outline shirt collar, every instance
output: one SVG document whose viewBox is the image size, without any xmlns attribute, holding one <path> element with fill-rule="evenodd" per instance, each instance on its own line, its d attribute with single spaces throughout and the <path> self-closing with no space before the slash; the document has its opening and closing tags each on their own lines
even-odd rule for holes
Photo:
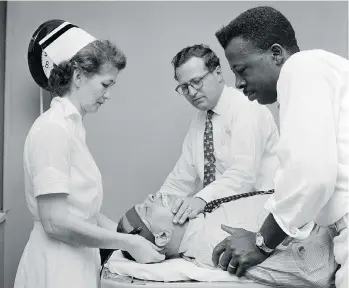
<svg viewBox="0 0 349 288">
<path fill-rule="evenodd" d="M 52 99 L 50 107 L 55 107 L 60 106 L 64 113 L 64 116 L 68 118 L 70 117 L 75 119 L 79 119 L 82 120 L 82 119 L 81 115 L 77 109 L 69 99 L 65 97 L 56 97 Z"/>
<path fill-rule="evenodd" d="M 196 218 L 189 220 L 187 227 L 182 239 L 181 243 L 179 247 L 178 252 L 180 254 L 187 252 L 189 248 L 189 245 L 192 241 L 192 243 L 196 242 L 194 240 L 195 236 L 197 236 L 199 231 L 201 230 L 205 220 L 204 221 L 205 216 L 203 214 L 199 214 Z"/>
<path fill-rule="evenodd" d="M 225 84 L 221 94 L 221 95 L 216 105 L 212 110 L 215 114 L 222 116 L 225 116 L 229 111 L 230 104 L 229 93 L 229 86 L 228 88 Z"/>
</svg>

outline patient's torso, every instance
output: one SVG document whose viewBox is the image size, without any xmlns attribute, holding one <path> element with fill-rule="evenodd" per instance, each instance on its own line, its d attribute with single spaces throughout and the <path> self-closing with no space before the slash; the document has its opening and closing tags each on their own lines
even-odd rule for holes
<svg viewBox="0 0 349 288">
<path fill-rule="evenodd" d="M 236 228 L 243 228 L 252 231 L 257 232 L 268 214 L 264 209 L 263 204 L 268 198 L 271 195 L 259 195 L 248 198 L 243 198 L 238 200 L 223 204 L 217 209 L 211 213 L 207 213 L 203 215 L 189 226 L 187 229 L 198 230 L 193 237 L 193 241 L 188 244 L 188 249 L 184 256 L 186 256 L 195 258 L 200 264 L 210 267 L 214 267 L 211 258 L 214 247 L 226 237 L 230 235 L 221 229 L 221 224 L 227 225 Z"/>
<path fill-rule="evenodd" d="M 310 236 L 303 240 L 294 240 L 290 242 L 288 246 L 279 245 L 274 254 L 262 263 L 248 270 L 247 277 L 259 283 L 273 285 L 282 285 L 285 287 L 329 287 L 333 275 L 337 265 L 334 259 L 333 250 L 333 238 L 336 232 L 330 228 L 315 226 Z M 215 269 L 211 260 L 214 247 L 220 242 L 230 235 L 221 229 L 221 223 L 236 228 L 242 228 L 252 231 L 258 231 L 268 214 L 263 205 L 270 195 L 260 195 L 241 199 L 234 202 L 226 203 L 212 213 L 201 216 L 192 222 L 188 229 L 192 229 L 193 234 L 186 253 L 183 255 L 191 258 L 196 265 L 208 268 Z"/>
</svg>

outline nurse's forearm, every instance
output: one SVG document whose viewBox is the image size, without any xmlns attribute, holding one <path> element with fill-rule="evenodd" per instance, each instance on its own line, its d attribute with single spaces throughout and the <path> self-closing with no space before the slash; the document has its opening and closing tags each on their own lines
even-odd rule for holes
<svg viewBox="0 0 349 288">
<path fill-rule="evenodd" d="M 96 217 L 97 223 L 99 227 L 107 229 L 107 230 L 116 231 L 117 227 L 118 224 L 114 221 L 109 218 L 105 215 L 101 213 L 97 213 Z"/>
<path fill-rule="evenodd" d="M 50 236 L 67 243 L 74 245 L 89 247 L 111 249 L 116 249 L 129 250 L 131 240 L 131 235 L 114 232 L 89 223 L 80 218 L 69 213 L 61 217 L 56 217 L 45 223 L 45 230 Z"/>
<path fill-rule="evenodd" d="M 288 236 L 279 226 L 275 220 L 272 214 L 270 213 L 264 222 L 260 230 L 260 232 L 264 238 L 265 244 L 268 248 L 274 249 Z"/>
</svg>

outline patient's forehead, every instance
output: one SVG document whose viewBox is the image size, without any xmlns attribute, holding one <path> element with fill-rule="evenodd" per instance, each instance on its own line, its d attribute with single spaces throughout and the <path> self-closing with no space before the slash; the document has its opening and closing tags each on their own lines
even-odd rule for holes
<svg viewBox="0 0 349 288">
<path fill-rule="evenodd" d="M 179 196 L 165 193 L 167 197 L 168 202 L 168 206 L 164 207 L 163 205 L 158 205 L 162 202 L 157 201 L 153 203 L 157 204 L 154 206 L 162 207 L 171 211 L 171 209 L 175 202 L 175 200 L 179 198 Z M 120 220 L 123 233 L 130 233 L 135 227 L 132 226 L 129 222 L 125 214 Z M 137 204 L 135 207 L 136 212 L 140 217 L 142 221 L 146 226 L 147 228 L 151 230 L 150 225 L 150 224 L 145 218 L 147 217 L 142 217 L 146 215 L 140 215 L 139 208 L 141 204 Z M 158 209 L 154 209 L 156 215 L 159 211 Z M 151 195 L 159 195 L 158 192 L 153 194 Z M 146 199 L 143 203 L 149 200 Z"/>
<path fill-rule="evenodd" d="M 166 210 L 168 210 L 172 211 L 172 207 L 174 206 L 176 201 L 179 197 L 179 196 L 171 194 L 166 193 L 166 192 L 161 193 L 159 192 L 155 192 L 157 193 L 149 194 L 144 200 L 144 201 L 136 205 L 135 204 L 136 211 L 141 218 L 146 218 L 145 214 L 145 206 L 150 207 L 151 207 L 152 211 L 160 212 L 157 208 L 166 208 Z M 154 196 L 153 201 L 151 197 L 151 196 Z"/>
<path fill-rule="evenodd" d="M 174 194 L 168 193 L 166 191 L 160 192 L 159 191 L 154 194 L 153 195 L 158 198 L 162 199 L 166 199 L 166 201 L 163 201 L 160 203 L 164 204 L 168 204 L 163 206 L 167 207 L 166 206 L 171 208 L 175 203 L 179 196 Z"/>
</svg>

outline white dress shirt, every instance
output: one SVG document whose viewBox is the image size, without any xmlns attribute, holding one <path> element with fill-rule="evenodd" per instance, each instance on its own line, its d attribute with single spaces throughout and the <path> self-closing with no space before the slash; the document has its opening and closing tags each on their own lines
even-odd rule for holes
<svg viewBox="0 0 349 288">
<path fill-rule="evenodd" d="M 225 86 L 218 102 L 214 109 L 212 120 L 213 129 L 214 153 L 216 160 L 216 180 L 202 189 L 204 174 L 204 149 L 203 144 L 206 116 L 206 112 L 198 111 L 191 124 L 182 146 L 182 153 L 173 170 L 168 176 L 160 190 L 183 196 L 192 196 L 198 191 L 197 196 L 208 202 L 215 199 L 232 195 L 238 193 L 249 192 L 255 190 L 267 190 L 273 188 L 273 179 L 277 166 L 277 159 L 273 150 L 279 138 L 277 127 L 270 111 L 265 107 L 250 101 L 239 91 L 233 88 Z"/>
<path fill-rule="evenodd" d="M 277 86 L 278 101 L 280 105 L 280 140 L 276 150 L 280 165 L 276 173 L 275 181 L 275 192 L 266 204 L 266 209 L 272 213 L 279 226 L 289 235 L 296 238 L 302 238 L 308 236 L 312 227 L 312 221 L 324 226 L 332 224 L 348 213 L 349 145 L 349 61 L 341 57 L 322 50 L 312 50 L 297 53 L 291 56 L 282 67 Z"/>
</svg>

